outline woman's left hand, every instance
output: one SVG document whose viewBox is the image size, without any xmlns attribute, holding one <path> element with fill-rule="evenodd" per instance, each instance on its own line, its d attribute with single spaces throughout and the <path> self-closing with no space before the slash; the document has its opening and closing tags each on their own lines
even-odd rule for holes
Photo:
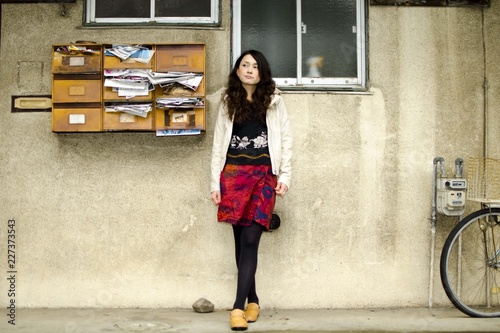
<svg viewBox="0 0 500 333">
<path fill-rule="evenodd" d="M 282 196 L 288 191 L 288 187 L 285 184 L 278 182 L 276 189 L 275 187 L 276 194 Z"/>
<path fill-rule="evenodd" d="M 211 199 L 214 205 L 218 205 L 220 203 L 221 199 L 221 195 L 220 191 L 216 190 L 211 193 Z"/>
</svg>

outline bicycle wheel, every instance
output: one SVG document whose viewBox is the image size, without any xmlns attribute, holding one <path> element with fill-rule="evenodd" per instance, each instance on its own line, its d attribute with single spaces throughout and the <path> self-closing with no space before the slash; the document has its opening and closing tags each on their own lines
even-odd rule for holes
<svg viewBox="0 0 500 333">
<path fill-rule="evenodd" d="M 462 312 L 473 317 L 500 317 L 500 208 L 487 208 L 475 212 L 467 216 L 452 229 L 444 245 L 441 255 L 440 267 L 441 279 L 444 289 L 451 302 Z"/>
</svg>

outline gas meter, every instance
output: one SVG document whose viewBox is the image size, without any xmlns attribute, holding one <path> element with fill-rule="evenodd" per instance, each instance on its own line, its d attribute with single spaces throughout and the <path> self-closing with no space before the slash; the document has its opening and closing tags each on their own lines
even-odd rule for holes
<svg viewBox="0 0 500 333">
<path fill-rule="evenodd" d="M 467 183 L 465 179 L 461 178 L 437 178 L 437 209 L 439 213 L 451 216 L 458 216 L 463 214 L 465 210 L 466 199 L 466 195 Z"/>
</svg>

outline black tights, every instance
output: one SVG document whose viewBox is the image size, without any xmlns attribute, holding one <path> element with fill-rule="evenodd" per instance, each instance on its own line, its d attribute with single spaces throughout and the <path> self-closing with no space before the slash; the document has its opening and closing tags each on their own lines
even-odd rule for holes
<svg viewBox="0 0 500 333">
<path fill-rule="evenodd" d="M 238 274 L 236 298 L 233 309 L 239 309 L 244 310 L 245 302 L 248 298 L 248 303 L 260 303 L 256 293 L 255 280 L 255 275 L 257 267 L 258 249 L 260 240 L 264 227 L 254 221 L 251 226 L 247 227 L 233 225 L 233 232 L 235 243 L 236 264 L 238 269 Z"/>
</svg>

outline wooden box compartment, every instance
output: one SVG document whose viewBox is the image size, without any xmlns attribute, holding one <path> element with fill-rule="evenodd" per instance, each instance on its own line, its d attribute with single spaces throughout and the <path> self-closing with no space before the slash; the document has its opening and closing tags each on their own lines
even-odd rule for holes
<svg viewBox="0 0 500 333">
<path fill-rule="evenodd" d="M 205 78 L 203 78 L 201 82 L 196 91 L 178 84 L 171 86 L 162 88 L 158 85 L 155 86 L 155 98 L 172 97 L 205 97 Z"/>
<path fill-rule="evenodd" d="M 56 50 L 60 47 L 64 47 L 65 45 L 53 45 L 52 68 L 52 73 L 57 74 L 68 74 L 91 73 L 101 73 L 102 51 L 102 46 L 97 44 L 76 44 L 76 46 L 85 47 L 95 52 L 96 53 L 78 53 L 80 52 L 70 53 L 59 52 Z"/>
<path fill-rule="evenodd" d="M 205 108 L 198 108 L 195 107 L 191 108 L 169 108 L 165 109 L 155 108 L 155 130 L 170 129 L 198 129 L 205 131 L 206 127 L 205 112 Z"/>
<path fill-rule="evenodd" d="M 190 72 L 205 73 L 205 44 L 182 44 L 174 45 L 170 44 L 168 45 L 156 45 L 156 72 L 167 72 L 171 71 L 178 72 Z"/>
<path fill-rule="evenodd" d="M 105 50 L 110 48 L 113 46 L 110 44 L 105 44 L 103 48 L 103 54 L 104 52 L 103 61 L 103 68 L 106 69 L 149 69 L 154 70 L 154 67 L 156 54 L 154 54 L 151 60 L 147 64 L 133 60 L 132 57 L 122 61 L 119 57 L 107 55 L 106 54 Z M 153 45 L 140 45 L 150 50 L 154 50 Z"/>
<path fill-rule="evenodd" d="M 101 102 L 101 82 L 100 77 L 89 76 L 83 79 L 72 76 L 66 75 L 65 78 L 71 78 L 69 79 L 61 79 L 62 76 L 55 77 L 53 81 L 52 94 L 53 103 L 82 103 Z"/>
<path fill-rule="evenodd" d="M 118 131 L 122 130 L 141 131 L 152 131 L 154 127 L 153 117 L 153 113 L 152 111 L 148 113 L 146 118 L 130 114 L 123 112 L 103 112 L 103 129 L 106 131 Z"/>
<path fill-rule="evenodd" d="M 102 131 L 102 116 L 100 107 L 91 107 L 87 108 L 83 107 L 73 108 L 58 108 L 55 106 L 52 111 L 52 130 L 55 132 L 98 132 Z"/>
<path fill-rule="evenodd" d="M 131 98 L 128 98 L 124 96 L 119 96 L 117 91 L 113 91 L 113 87 L 103 87 L 103 100 L 106 101 L 152 101 L 153 99 L 153 91 L 149 91 L 148 95 L 146 96 L 135 96 Z"/>
</svg>

